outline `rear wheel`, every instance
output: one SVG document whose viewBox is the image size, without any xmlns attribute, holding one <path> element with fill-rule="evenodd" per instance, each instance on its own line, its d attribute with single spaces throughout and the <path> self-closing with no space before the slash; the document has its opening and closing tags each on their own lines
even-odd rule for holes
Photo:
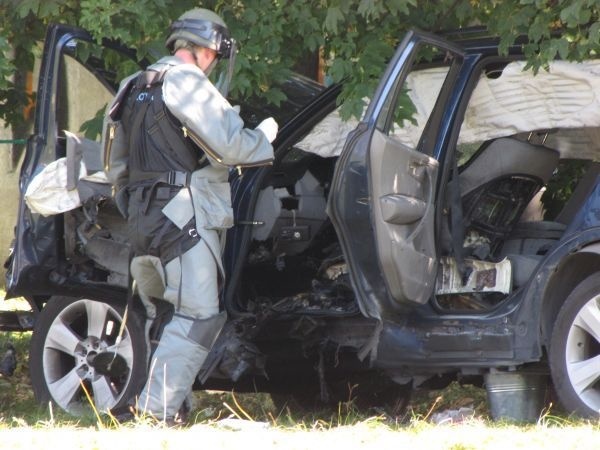
<svg viewBox="0 0 600 450">
<path fill-rule="evenodd" d="M 585 417 L 598 417 L 600 410 L 600 273 L 596 273 L 587 278 L 576 287 L 566 300 L 558 314 L 553 328 L 549 352 L 549 360 L 554 388 L 559 399 L 567 411 Z"/>
<path fill-rule="evenodd" d="M 118 338 L 123 321 L 123 306 L 87 299 L 64 297 L 53 297 L 40 312 L 31 341 L 30 356 L 30 374 L 35 397 L 41 403 L 52 401 L 63 409 L 75 415 L 83 414 L 89 407 L 86 390 L 92 398 L 96 409 L 103 411 L 121 406 L 134 397 L 143 386 L 146 370 L 146 347 L 140 318 L 132 312 L 128 313 L 122 338 Z"/>
</svg>

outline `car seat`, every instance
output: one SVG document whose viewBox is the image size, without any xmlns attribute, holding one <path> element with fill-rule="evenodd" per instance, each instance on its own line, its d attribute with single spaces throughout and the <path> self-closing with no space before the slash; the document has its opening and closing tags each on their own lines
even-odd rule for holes
<svg viewBox="0 0 600 450">
<path fill-rule="evenodd" d="M 486 241 L 489 246 L 489 255 L 479 255 L 480 258 L 496 255 L 505 240 L 513 230 L 528 204 L 540 189 L 547 183 L 558 164 L 560 156 L 558 151 L 512 138 L 499 138 L 486 144 L 472 157 L 470 162 L 462 167 L 459 174 L 459 181 L 463 210 L 463 222 L 466 236 L 475 235 L 479 237 L 481 242 Z"/>
</svg>

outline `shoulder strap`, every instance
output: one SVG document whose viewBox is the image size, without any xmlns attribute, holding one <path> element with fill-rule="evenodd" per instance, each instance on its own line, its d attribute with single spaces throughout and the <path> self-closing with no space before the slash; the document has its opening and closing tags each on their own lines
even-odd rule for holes
<svg viewBox="0 0 600 450">
<path fill-rule="evenodd" d="M 148 88 L 154 85 L 162 83 L 167 70 L 171 67 L 167 66 L 159 71 L 151 70 L 147 70 L 141 73 L 137 79 L 136 86 L 140 87 L 144 86 Z"/>
<path fill-rule="evenodd" d="M 137 77 L 132 77 L 117 93 L 108 114 L 113 121 L 119 120 L 122 112 L 122 108 L 125 102 L 124 101 L 134 85 L 139 88 L 145 85 L 145 86 L 149 87 L 155 84 L 162 83 L 165 75 L 169 68 L 168 66 L 159 71 L 149 70 L 142 71 Z"/>
<path fill-rule="evenodd" d="M 148 88 L 162 82 L 167 69 L 166 68 L 160 71 L 148 70 L 141 73 L 137 78 L 135 84 L 136 89 L 140 89 L 144 87 Z M 144 102 L 139 110 L 136 112 L 131 129 L 136 130 L 140 128 L 144 119 L 146 112 L 150 106 L 150 102 Z"/>
<path fill-rule="evenodd" d="M 128 81 L 128 83 L 119 90 L 116 95 L 114 100 L 108 113 L 109 117 L 114 121 L 120 120 L 121 113 L 125 102 L 124 101 L 129 93 L 134 83 L 132 82 L 137 78 L 133 78 Z"/>
</svg>

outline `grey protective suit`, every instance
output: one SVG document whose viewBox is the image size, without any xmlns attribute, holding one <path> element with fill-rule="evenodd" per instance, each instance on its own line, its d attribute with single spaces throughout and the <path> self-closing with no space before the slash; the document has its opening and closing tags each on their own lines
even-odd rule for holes
<svg viewBox="0 0 600 450">
<path fill-rule="evenodd" d="M 163 100 L 170 113 L 181 122 L 182 132 L 191 132 L 217 155 L 208 156 L 209 164 L 191 173 L 187 185 L 171 193 L 161 212 L 184 233 L 197 233 L 199 240 L 192 247 L 168 261 L 153 255 L 138 255 L 133 258 L 130 269 L 138 291 L 151 318 L 155 313 L 150 297 L 162 299 L 175 304 L 175 316 L 165 327 L 158 346 L 149 365 L 149 377 L 138 401 L 138 408 L 161 418 L 174 417 L 188 394 L 196 376 L 225 321 L 225 313 L 219 313 L 219 285 L 224 276 L 221 260 L 223 230 L 233 225 L 233 218 L 228 177 L 229 168 L 241 165 L 272 161 L 273 149 L 264 133 L 259 130 L 246 129 L 238 114 L 197 66 L 182 63 L 176 56 L 162 58 L 148 70 L 165 71 L 162 87 Z M 105 170 L 114 187 L 121 189 L 128 184 L 128 150 L 125 137 L 120 136 L 117 122 L 109 147 L 105 144 Z M 118 102 L 121 93 L 138 74 L 123 80 L 114 102 Z M 194 229 L 186 228 L 192 218 L 196 220 Z M 129 216 L 139 214 L 130 207 Z M 199 149 L 198 158 L 204 155 Z"/>
</svg>

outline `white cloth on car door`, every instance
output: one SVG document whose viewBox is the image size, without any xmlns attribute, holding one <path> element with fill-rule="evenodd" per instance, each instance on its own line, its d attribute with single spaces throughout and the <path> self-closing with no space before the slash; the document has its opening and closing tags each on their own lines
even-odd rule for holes
<svg viewBox="0 0 600 450">
<path fill-rule="evenodd" d="M 77 189 L 67 189 L 67 179 L 68 175 L 67 162 L 67 158 L 63 157 L 56 160 L 47 165 L 43 170 L 33 177 L 27 188 L 25 195 L 25 202 L 32 212 L 38 213 L 44 216 L 49 216 L 65 212 L 81 206 L 81 201 Z M 79 174 L 80 178 L 86 175 L 86 169 L 83 160 L 80 164 L 80 169 Z"/>
</svg>

